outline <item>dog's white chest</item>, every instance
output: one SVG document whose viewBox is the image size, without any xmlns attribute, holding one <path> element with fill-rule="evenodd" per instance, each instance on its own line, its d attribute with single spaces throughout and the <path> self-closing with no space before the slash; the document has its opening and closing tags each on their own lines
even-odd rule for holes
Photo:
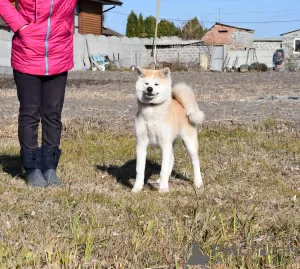
<svg viewBox="0 0 300 269">
<path fill-rule="evenodd" d="M 141 129 L 139 130 L 144 130 L 145 133 L 146 131 L 146 135 L 150 145 L 159 147 L 163 144 L 166 139 L 171 139 L 169 133 L 169 129 L 170 129 L 166 123 L 166 116 L 167 106 L 156 107 L 156 106 L 151 107 L 147 106 L 149 107 L 143 107 L 139 115 Z"/>
<path fill-rule="evenodd" d="M 162 139 L 162 133 L 161 126 L 162 128 L 162 123 L 158 121 L 147 121 L 146 124 L 147 133 L 149 140 L 150 144 L 155 146 L 159 145 Z"/>
</svg>

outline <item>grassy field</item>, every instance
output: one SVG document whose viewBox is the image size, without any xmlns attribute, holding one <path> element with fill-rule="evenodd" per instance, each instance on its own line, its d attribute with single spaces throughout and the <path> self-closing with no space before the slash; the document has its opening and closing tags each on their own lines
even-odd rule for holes
<svg viewBox="0 0 300 269">
<path fill-rule="evenodd" d="M 199 131 L 200 147 L 199 151 L 205 188 L 196 191 L 192 184 L 192 167 L 186 150 L 180 140 L 175 146 L 175 164 L 169 194 L 158 194 L 157 185 L 151 182 L 158 178 L 160 167 L 160 152 L 155 149 L 149 149 L 146 176 L 148 183 L 140 194 L 134 194 L 130 192 L 135 176 L 135 138 L 132 130 L 125 132 L 109 132 L 87 124 L 75 125 L 68 123 L 65 127 L 62 145 L 63 152 L 58 173 L 67 184 L 66 188 L 33 189 L 27 186 L 22 179 L 18 156 L 19 152 L 16 134 L 16 126 L 6 126 L 0 132 L 0 268 L 187 268 L 186 263 L 192 252 L 193 241 L 198 242 L 202 253 L 210 257 L 207 268 L 300 268 L 300 138 L 299 127 L 289 123 L 280 123 L 271 119 L 258 124 L 244 125 L 229 123 L 203 125 Z M 229 248 L 236 247 L 239 251 L 213 251 L 215 245 Z M 205 268 L 198 265 L 190 268 Z"/>
</svg>

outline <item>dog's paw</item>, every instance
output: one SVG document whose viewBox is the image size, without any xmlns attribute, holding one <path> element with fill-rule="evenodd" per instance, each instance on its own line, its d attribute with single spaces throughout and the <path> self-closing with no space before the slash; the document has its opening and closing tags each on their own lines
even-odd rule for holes
<svg viewBox="0 0 300 269">
<path fill-rule="evenodd" d="M 158 190 L 160 191 L 158 192 L 163 193 L 168 193 L 169 192 L 169 188 L 162 188 Z"/>
<path fill-rule="evenodd" d="M 133 193 L 137 193 L 141 191 L 143 187 L 144 186 L 134 186 L 131 191 Z"/>
<path fill-rule="evenodd" d="M 197 189 L 201 188 L 202 186 L 203 188 L 203 184 L 204 185 L 202 181 L 198 182 L 195 182 L 194 184 Z"/>
</svg>

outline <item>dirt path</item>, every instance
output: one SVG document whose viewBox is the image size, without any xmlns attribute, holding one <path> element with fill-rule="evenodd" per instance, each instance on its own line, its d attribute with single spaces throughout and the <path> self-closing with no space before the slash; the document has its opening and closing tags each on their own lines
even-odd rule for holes
<svg viewBox="0 0 300 269">
<path fill-rule="evenodd" d="M 207 122 L 230 120 L 247 123 L 261 121 L 266 119 L 273 118 L 284 121 L 300 122 L 300 85 L 300 73 L 277 73 L 273 72 L 263 73 L 249 73 L 245 74 L 235 73 L 207 73 L 184 72 L 172 74 L 174 83 L 181 81 L 188 82 L 195 89 L 201 108 L 205 113 Z M 115 72 L 71 72 L 69 77 L 63 116 L 64 120 L 88 120 L 94 123 L 99 123 L 120 128 L 131 125 L 136 111 L 135 91 L 134 87 L 136 79 L 136 73 L 126 72 L 121 73 Z M 0 77 L 0 124 L 16 123 L 18 114 L 18 102 L 14 82 L 11 76 Z"/>
</svg>

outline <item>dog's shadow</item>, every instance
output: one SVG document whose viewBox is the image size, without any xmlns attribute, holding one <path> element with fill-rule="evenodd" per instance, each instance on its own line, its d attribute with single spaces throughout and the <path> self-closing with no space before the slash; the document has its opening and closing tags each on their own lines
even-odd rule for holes
<svg viewBox="0 0 300 269">
<path fill-rule="evenodd" d="M 20 156 L 14 155 L 0 155 L 0 165 L 3 172 L 4 173 L 8 174 L 13 177 L 18 177 L 22 178 L 24 177 L 21 164 Z"/>
<path fill-rule="evenodd" d="M 130 179 L 135 179 L 136 175 L 136 160 L 131 160 L 120 166 L 103 166 L 97 165 L 96 168 L 100 171 L 105 172 L 112 176 L 112 177 L 116 178 L 117 183 L 121 184 L 129 188 L 133 188 L 133 184 L 131 184 Z M 146 160 L 145 175 L 145 184 L 147 184 L 151 189 L 155 189 L 153 183 L 156 183 L 148 180 L 152 177 L 152 175 L 160 174 L 161 166 L 156 163 L 149 160 Z M 189 179 L 181 174 L 177 173 L 173 171 L 171 175 L 173 177 L 177 179 L 188 181 Z"/>
</svg>

